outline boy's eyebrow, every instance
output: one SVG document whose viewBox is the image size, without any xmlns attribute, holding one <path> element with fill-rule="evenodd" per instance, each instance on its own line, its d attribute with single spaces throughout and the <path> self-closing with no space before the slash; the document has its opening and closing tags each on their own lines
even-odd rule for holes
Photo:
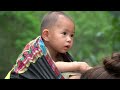
<svg viewBox="0 0 120 90">
<path fill-rule="evenodd" d="M 68 29 L 64 29 L 66 31 L 70 31 Z M 74 33 L 75 33 L 75 31 L 71 32 Z"/>
</svg>

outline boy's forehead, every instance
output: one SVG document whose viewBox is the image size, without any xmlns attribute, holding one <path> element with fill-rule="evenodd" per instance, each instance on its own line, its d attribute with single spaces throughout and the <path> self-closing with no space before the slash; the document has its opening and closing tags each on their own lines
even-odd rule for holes
<svg viewBox="0 0 120 90">
<path fill-rule="evenodd" d="M 64 22 L 64 21 L 71 22 L 74 24 L 73 20 L 69 18 L 68 17 L 63 15 L 59 15 L 58 20 L 57 18 L 58 23 L 59 21 Z"/>
<path fill-rule="evenodd" d="M 64 19 L 71 20 L 71 21 L 73 20 L 68 17 L 64 15 L 60 15 L 59 14 L 58 19 Z"/>
<path fill-rule="evenodd" d="M 57 21 L 55 25 L 55 26 L 62 27 L 60 26 L 64 27 L 64 30 L 69 30 L 67 31 L 72 30 L 74 30 L 71 32 L 75 33 L 75 26 L 74 22 L 70 19 L 66 17 L 61 15 Z"/>
</svg>

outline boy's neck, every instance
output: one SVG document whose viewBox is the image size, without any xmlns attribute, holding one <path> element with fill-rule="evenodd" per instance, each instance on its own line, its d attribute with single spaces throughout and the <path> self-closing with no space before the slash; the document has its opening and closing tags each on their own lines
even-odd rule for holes
<svg viewBox="0 0 120 90">
<path fill-rule="evenodd" d="M 60 53 L 57 52 L 51 49 L 53 48 L 49 47 L 50 46 L 46 44 L 48 43 L 44 41 L 45 45 L 47 49 L 47 51 L 49 55 L 53 60 L 55 62 L 59 61 L 63 61 L 61 58 Z"/>
<path fill-rule="evenodd" d="M 57 57 L 57 52 L 52 51 L 49 47 L 45 47 L 47 48 L 47 51 L 49 55 L 53 60 L 55 62 L 57 62 L 58 61 L 56 57 Z"/>
<path fill-rule="evenodd" d="M 53 53 L 49 51 L 48 51 L 50 56 L 53 60 L 55 62 L 60 61 L 64 61 L 63 58 L 62 58 L 60 53 Z M 49 49 L 48 48 L 48 50 L 49 50 Z"/>
</svg>

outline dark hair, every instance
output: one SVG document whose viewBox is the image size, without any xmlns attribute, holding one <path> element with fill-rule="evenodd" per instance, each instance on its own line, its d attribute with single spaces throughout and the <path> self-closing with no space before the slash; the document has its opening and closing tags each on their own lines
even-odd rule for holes
<svg viewBox="0 0 120 90">
<path fill-rule="evenodd" d="M 111 57 L 104 58 L 103 62 L 103 66 L 97 66 L 89 70 L 82 74 L 81 79 L 120 79 L 120 53 L 119 52 L 117 53 L 113 53 Z"/>
<path fill-rule="evenodd" d="M 62 15 L 69 19 L 73 22 L 72 19 L 63 12 L 61 11 L 51 11 L 49 12 L 44 16 L 42 21 L 41 24 L 41 32 L 43 30 L 51 27 L 54 26 L 55 23 L 57 22 L 59 15 Z"/>
</svg>

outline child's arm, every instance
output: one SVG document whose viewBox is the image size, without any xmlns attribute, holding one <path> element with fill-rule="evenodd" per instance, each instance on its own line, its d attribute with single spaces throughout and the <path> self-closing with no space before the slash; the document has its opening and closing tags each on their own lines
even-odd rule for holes
<svg viewBox="0 0 120 90">
<path fill-rule="evenodd" d="M 77 71 L 80 70 L 78 71 L 83 72 L 91 68 L 86 62 L 55 62 L 55 64 L 61 73 L 62 72 L 73 71 Z"/>
</svg>

